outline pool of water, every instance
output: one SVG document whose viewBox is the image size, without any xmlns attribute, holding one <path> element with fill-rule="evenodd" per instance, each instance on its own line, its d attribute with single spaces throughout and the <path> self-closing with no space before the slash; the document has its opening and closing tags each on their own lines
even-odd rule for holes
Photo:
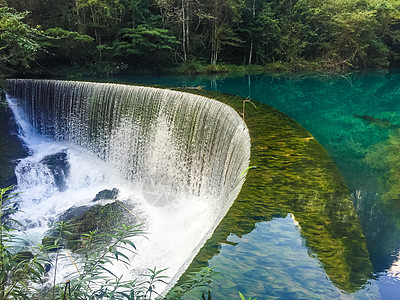
<svg viewBox="0 0 400 300">
<path fill-rule="evenodd" d="M 364 234 L 373 271 L 369 278 L 365 278 L 364 283 L 348 288 L 334 281 L 331 272 L 323 265 L 305 236 L 300 234 L 296 220 L 285 210 L 275 212 L 272 218 L 256 220 L 256 227 L 242 235 L 230 235 L 227 242 L 219 245 L 218 254 L 200 264 L 212 266 L 223 275 L 213 281 L 213 294 L 216 299 L 229 298 L 239 291 L 259 299 L 271 298 L 298 299 L 350 298 L 361 299 L 395 299 L 400 293 L 400 107 L 400 71 L 386 71 L 337 75 L 306 74 L 296 75 L 271 75 L 267 74 L 234 76 L 227 75 L 182 77 L 176 76 L 143 76 L 114 78 L 118 81 L 140 84 L 159 84 L 172 86 L 197 87 L 250 98 L 274 107 L 290 116 L 304 127 L 326 148 L 338 167 L 348 187 Z"/>
</svg>

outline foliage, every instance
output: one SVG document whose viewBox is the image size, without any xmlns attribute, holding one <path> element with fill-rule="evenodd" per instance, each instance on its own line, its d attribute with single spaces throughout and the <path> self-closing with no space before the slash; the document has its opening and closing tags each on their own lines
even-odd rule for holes
<svg viewBox="0 0 400 300">
<path fill-rule="evenodd" d="M 212 280 L 218 273 L 211 268 L 205 267 L 196 272 L 192 272 L 188 274 L 186 279 L 182 283 L 178 283 L 174 288 L 169 291 L 165 298 L 166 300 L 181 299 L 183 295 L 185 295 L 195 290 L 197 291 L 200 290 L 203 298 L 206 293 L 210 295 L 210 290 L 209 286 L 210 286 Z M 208 297 L 211 299 L 211 296 Z"/>
<path fill-rule="evenodd" d="M 15 245 L 19 240 L 14 231 L 8 224 L 14 222 L 10 217 L 15 210 L 15 198 L 16 194 L 11 193 L 12 187 L 0 188 L 0 277 L 0 299 L 31 299 L 30 296 L 33 291 L 33 284 L 41 283 L 45 271 L 43 261 L 39 258 L 43 247 L 36 247 L 28 251 L 18 252 Z"/>
<path fill-rule="evenodd" d="M 41 47 L 36 38 L 41 34 L 38 28 L 34 28 L 23 22 L 23 21 L 28 14 L 28 12 L 18 12 L 14 9 L 9 7 L 2 1 L 0 1 L 0 72 L 15 70 L 21 68 L 29 68 L 30 64 L 35 58 Z"/>
<path fill-rule="evenodd" d="M 47 58 L 54 56 L 57 58 L 57 63 L 62 63 L 66 64 L 75 65 L 79 63 L 83 63 L 90 58 L 89 52 L 94 50 L 92 44 L 94 40 L 91 36 L 83 34 L 74 31 L 70 31 L 57 27 L 56 27 L 45 30 L 43 40 L 41 41 L 42 45 L 46 47 L 48 53 L 46 53 Z M 56 63 L 52 60 L 49 60 L 53 63 Z"/>
<path fill-rule="evenodd" d="M 173 49 L 174 45 L 179 44 L 175 37 L 169 34 L 168 30 L 149 26 L 150 25 L 139 25 L 135 28 L 122 28 L 119 32 L 121 39 L 113 42 L 110 47 L 100 46 L 97 49 L 103 49 L 110 52 L 114 59 L 121 61 L 128 59 L 133 63 L 136 63 L 146 61 L 165 61 L 165 57 L 167 57 Z"/>
<path fill-rule="evenodd" d="M 154 267 L 135 279 L 125 280 L 120 276 L 115 275 L 109 267 L 118 262 L 126 267 L 130 267 L 129 254 L 136 254 L 136 246 L 132 241 L 132 237 L 143 236 L 144 232 L 140 229 L 141 225 L 129 226 L 124 225 L 120 228 L 107 233 L 101 233 L 95 230 L 82 234 L 78 241 L 80 246 L 74 253 L 69 251 L 70 236 L 76 236 L 73 232 L 75 224 L 71 224 L 62 221 L 55 224 L 49 233 L 50 238 L 45 245 L 28 249 L 29 251 L 16 251 L 16 243 L 24 240 L 17 237 L 9 224 L 16 222 L 11 217 L 15 210 L 15 198 L 17 194 L 11 193 L 12 187 L 0 189 L 0 299 L 95 299 L 139 299 L 143 300 L 152 299 L 156 296 L 165 299 L 177 299 L 194 289 L 203 289 L 208 287 L 215 273 L 212 269 L 205 268 L 188 276 L 187 280 L 177 286 L 165 297 L 158 294 L 155 290 L 155 286 L 159 283 L 166 283 L 168 277 L 164 275 L 165 269 L 158 270 Z M 69 274 L 65 282 L 61 283 L 56 282 L 58 264 L 62 257 L 67 257 L 76 270 Z M 45 265 L 52 265 L 52 278 L 49 278 Z M 51 281 L 51 288 L 36 290 L 47 281 L 47 286 Z"/>
<path fill-rule="evenodd" d="M 55 66 L 82 66 L 112 75 L 126 68 L 130 70 L 165 67 L 197 63 L 210 64 L 268 65 L 269 69 L 301 70 L 306 69 L 328 69 L 339 70 L 361 67 L 386 67 L 400 62 L 400 0 L 333 0 L 319 1 L 311 0 L 208 0 L 200 2 L 192 0 L 131 0 L 87 0 L 67 1 L 45 0 L 7 0 L 0 11 L 0 27 L 2 38 L 0 50 L 3 64 L 28 66 L 29 62 L 37 58 L 41 66 L 51 69 Z M 36 57 L 40 48 L 46 48 L 49 54 Z M 36 38 L 40 32 L 39 27 L 44 29 L 47 38 Z M 218 72 L 220 68 L 214 71 L 210 67 L 203 72 Z M 26 8 L 33 13 L 28 14 Z"/>
<path fill-rule="evenodd" d="M 46 243 L 46 250 L 56 250 L 55 258 L 53 260 L 54 273 L 53 286 L 46 294 L 53 294 L 53 299 L 121 299 L 146 294 L 153 285 L 147 285 L 150 281 L 125 280 L 113 273 L 109 268 L 114 263 L 118 261 L 124 265 L 129 267 L 129 259 L 128 254 L 135 253 L 136 249 L 134 244 L 131 240 L 133 237 L 142 235 L 143 231 L 137 226 L 128 226 L 122 225 L 122 229 L 117 229 L 110 233 L 99 233 L 95 230 L 88 233 L 83 233 L 78 241 L 81 247 L 73 255 L 67 248 L 70 241 L 69 236 L 74 235 L 72 225 L 61 221 L 54 226 L 50 231 L 50 236 L 54 237 L 51 243 Z M 61 256 L 68 256 L 76 271 L 68 276 L 68 281 L 64 284 L 56 284 L 56 280 L 58 261 Z M 161 271 L 155 270 L 149 270 L 151 275 L 144 275 L 152 278 L 151 284 L 162 279 Z"/>
<path fill-rule="evenodd" d="M 240 292 L 239 293 L 240 299 L 242 300 L 246 300 L 245 296 Z M 258 298 L 253 298 L 249 297 L 248 300 L 255 300 Z"/>
</svg>

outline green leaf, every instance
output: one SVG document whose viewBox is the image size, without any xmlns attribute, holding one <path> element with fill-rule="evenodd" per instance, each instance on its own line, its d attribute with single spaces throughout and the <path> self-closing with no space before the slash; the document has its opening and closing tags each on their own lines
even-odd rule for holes
<svg viewBox="0 0 400 300">
<path fill-rule="evenodd" d="M 251 169 L 255 169 L 258 167 L 254 166 L 250 166 L 244 170 L 241 174 L 241 178 L 242 177 Z"/>
</svg>

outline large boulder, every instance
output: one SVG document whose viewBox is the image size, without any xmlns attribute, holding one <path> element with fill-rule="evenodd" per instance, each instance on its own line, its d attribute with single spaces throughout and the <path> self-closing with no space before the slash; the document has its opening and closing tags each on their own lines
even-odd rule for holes
<svg viewBox="0 0 400 300">
<path fill-rule="evenodd" d="M 138 224 L 138 220 L 136 215 L 133 215 L 134 208 L 129 202 L 117 200 L 104 205 L 82 206 L 72 207 L 65 212 L 57 221 L 66 223 L 68 234 L 64 236 L 66 239 L 66 247 L 72 250 L 76 250 L 82 246 L 80 237 L 84 233 L 88 233 L 91 231 L 95 231 L 106 234 L 111 233 L 116 229 L 120 228 L 122 224 L 131 225 Z M 60 234 L 57 230 L 51 230 L 42 240 L 42 244 L 47 247 L 49 251 L 54 251 L 60 248 L 54 246 L 58 239 Z M 98 193 L 93 201 L 104 199 L 116 199 L 118 194 L 119 190 L 115 188 L 111 190 L 104 190 Z M 107 244 L 110 241 L 106 238 L 102 241 Z"/>
</svg>

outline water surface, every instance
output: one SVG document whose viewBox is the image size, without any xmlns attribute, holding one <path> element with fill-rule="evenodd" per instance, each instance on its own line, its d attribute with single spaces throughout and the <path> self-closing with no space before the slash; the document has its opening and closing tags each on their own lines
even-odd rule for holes
<svg viewBox="0 0 400 300">
<path fill-rule="evenodd" d="M 242 291 L 248 296 L 256 296 L 260 299 L 269 298 L 283 298 L 290 299 L 307 298 L 318 299 L 322 298 L 391 299 L 400 294 L 399 254 L 400 246 L 400 164 L 400 117 L 400 72 L 372 72 L 343 75 L 260 75 L 197 77 L 123 77 L 115 80 L 143 84 L 157 84 L 186 87 L 199 87 L 250 98 L 272 106 L 289 115 L 313 135 L 327 150 L 336 163 L 348 186 L 367 244 L 374 275 L 360 284 L 346 286 L 339 284 L 316 253 L 316 246 L 307 241 L 307 237 L 298 233 L 296 224 L 285 209 L 268 218 L 255 219 L 257 226 L 242 236 L 231 235 L 228 242 L 221 244 L 217 254 L 207 261 L 198 262 L 212 266 L 223 274 L 222 279 L 214 279 L 213 292 L 217 299 Z M 352 283 L 354 278 L 344 279 Z"/>
</svg>

